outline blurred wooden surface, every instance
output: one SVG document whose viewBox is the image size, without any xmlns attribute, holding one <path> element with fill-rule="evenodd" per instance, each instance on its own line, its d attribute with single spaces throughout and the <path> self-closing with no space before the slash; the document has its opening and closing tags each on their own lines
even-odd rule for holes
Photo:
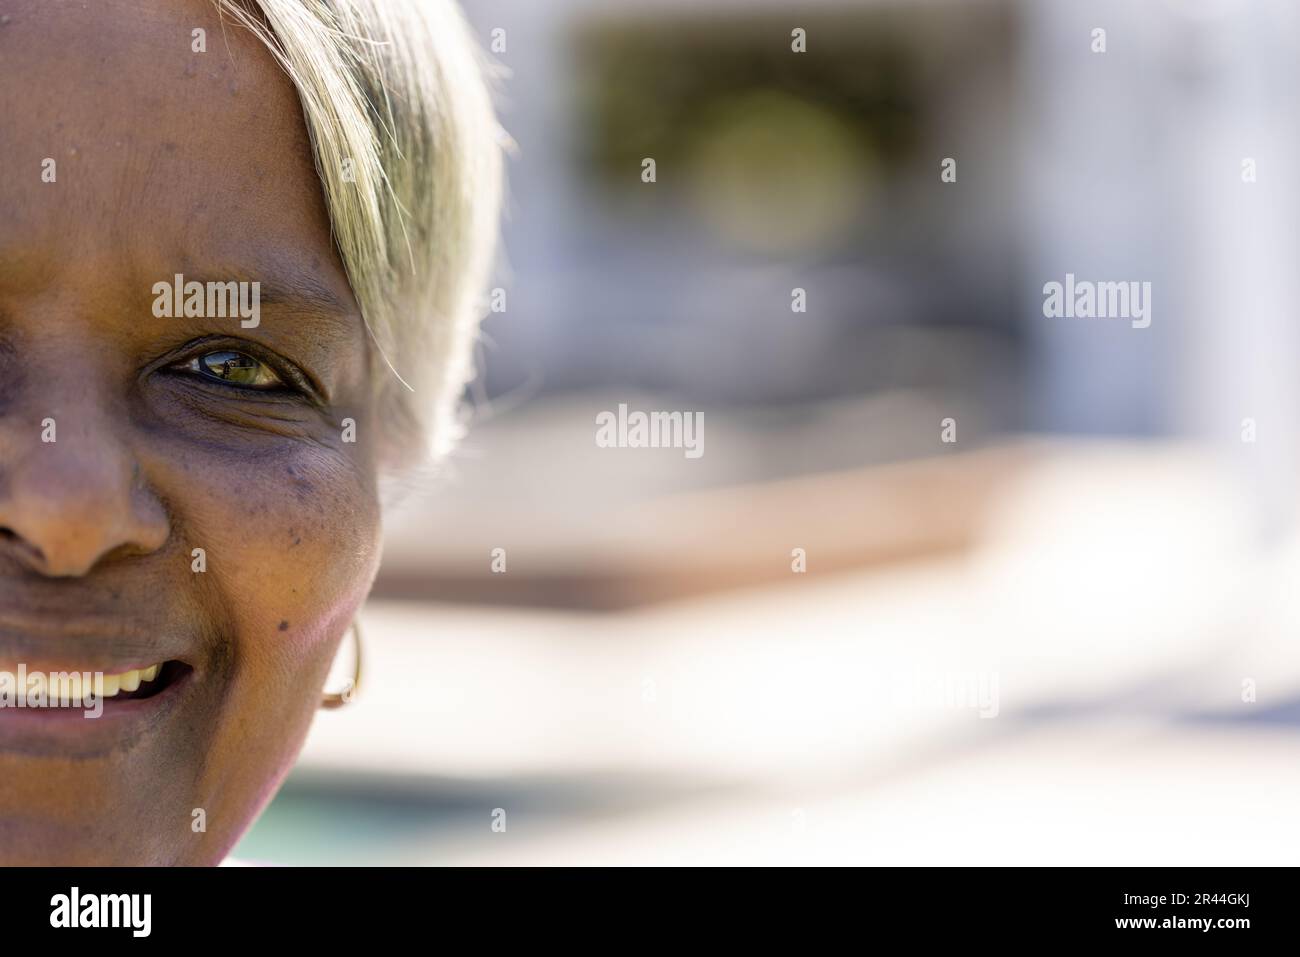
<svg viewBox="0 0 1300 957">
<path fill-rule="evenodd" d="M 520 548 L 513 547 L 509 535 L 498 536 L 506 555 L 506 573 L 493 573 L 486 541 L 474 555 L 445 548 L 385 562 L 373 594 L 378 598 L 611 610 L 791 578 L 794 549 L 803 549 L 807 569 L 823 573 L 962 552 L 976 541 L 995 496 L 1039 456 L 1027 446 L 1007 447 L 793 478 L 666 495 L 642 503 L 605 505 L 588 524 L 553 530 L 549 540 L 524 528 Z"/>
</svg>

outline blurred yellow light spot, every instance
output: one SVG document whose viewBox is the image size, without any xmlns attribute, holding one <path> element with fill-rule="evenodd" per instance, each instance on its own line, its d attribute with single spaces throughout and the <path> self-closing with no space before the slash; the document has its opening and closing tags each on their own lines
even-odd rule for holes
<svg viewBox="0 0 1300 957">
<path fill-rule="evenodd" d="M 877 179 L 875 158 L 861 138 L 831 110 L 809 101 L 777 91 L 758 91 L 719 103 L 703 127 L 709 131 L 695 147 L 688 180 L 693 210 L 729 242 L 749 250 L 779 254 L 833 246 L 858 220 Z"/>
</svg>

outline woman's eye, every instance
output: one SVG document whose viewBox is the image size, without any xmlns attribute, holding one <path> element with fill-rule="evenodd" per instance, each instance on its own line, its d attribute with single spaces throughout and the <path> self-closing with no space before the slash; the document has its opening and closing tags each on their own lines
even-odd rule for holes
<svg viewBox="0 0 1300 957">
<path fill-rule="evenodd" d="M 208 352 L 189 361 L 185 366 L 191 372 L 229 384 L 251 389 L 272 389 L 282 387 L 283 383 L 279 376 L 266 364 L 244 353 L 227 350 Z"/>
</svg>

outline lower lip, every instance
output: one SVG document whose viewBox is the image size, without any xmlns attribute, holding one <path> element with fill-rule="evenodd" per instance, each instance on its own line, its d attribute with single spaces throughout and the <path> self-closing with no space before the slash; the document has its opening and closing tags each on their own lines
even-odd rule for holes
<svg viewBox="0 0 1300 957">
<path fill-rule="evenodd" d="M 97 718 L 88 716 L 86 707 L 0 707 L 0 753 L 13 752 L 37 756 L 89 758 L 132 747 L 157 730 L 178 707 L 194 686 L 194 672 L 190 668 L 157 693 L 146 698 L 124 699 L 102 698 L 102 711 Z"/>
</svg>

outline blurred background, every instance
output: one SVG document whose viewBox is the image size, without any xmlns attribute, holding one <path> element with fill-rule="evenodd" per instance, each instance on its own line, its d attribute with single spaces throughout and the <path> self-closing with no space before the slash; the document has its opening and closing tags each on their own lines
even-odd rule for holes
<svg viewBox="0 0 1300 957">
<path fill-rule="evenodd" d="M 1300 8 L 1283 0 L 861 0 L 853 2 L 738 0 L 466 0 L 466 13 L 499 66 L 501 121 L 517 143 L 495 311 L 485 321 L 469 438 L 433 482 L 411 494 L 388 525 L 385 564 L 364 616 L 367 680 L 357 704 L 318 717 L 298 768 L 235 854 L 252 860 L 314 864 L 1294 864 L 1300 845 L 1300 673 L 1295 504 L 1300 333 L 1286 285 L 1300 251 L 1295 221 Z M 1044 283 L 1079 280 L 1151 282 L 1151 322 L 1044 317 Z M 620 408 L 695 415 L 704 453 L 598 445 L 597 416 Z"/>
</svg>

